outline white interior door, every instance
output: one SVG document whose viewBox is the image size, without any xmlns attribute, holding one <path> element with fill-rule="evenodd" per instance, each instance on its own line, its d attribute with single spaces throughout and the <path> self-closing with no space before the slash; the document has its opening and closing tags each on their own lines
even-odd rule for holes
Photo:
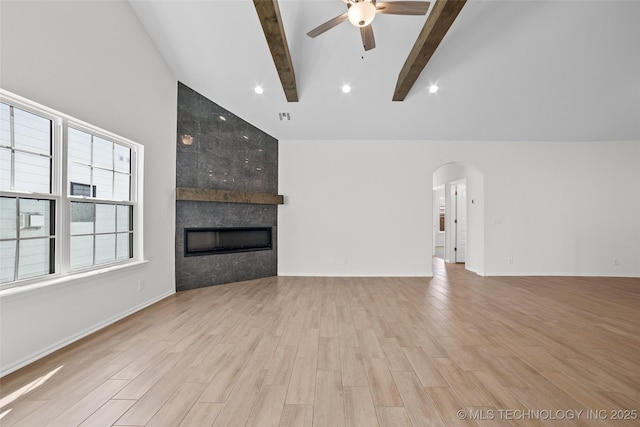
<svg viewBox="0 0 640 427">
<path fill-rule="evenodd" d="M 466 245 L 467 223 L 466 200 L 466 184 L 457 184 L 452 186 L 455 199 L 455 216 L 454 220 L 455 236 L 455 262 L 460 263 L 466 262 Z"/>
</svg>

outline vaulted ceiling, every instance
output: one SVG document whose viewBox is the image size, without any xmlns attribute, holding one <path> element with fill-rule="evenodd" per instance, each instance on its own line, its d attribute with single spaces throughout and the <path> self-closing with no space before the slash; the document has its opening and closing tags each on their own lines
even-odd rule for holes
<svg viewBox="0 0 640 427">
<path fill-rule="evenodd" d="M 429 16 L 377 15 L 373 23 L 377 48 L 364 52 L 359 29 L 346 22 L 313 39 L 305 33 L 347 10 L 342 0 L 280 0 L 278 4 L 295 76 L 298 102 L 288 102 L 252 0 L 178 0 L 148 1 L 130 0 L 133 9 L 178 80 L 278 139 L 358 139 L 531 140 L 640 140 L 640 2 L 627 1 L 469 0 L 402 102 L 392 100 L 400 72 Z M 429 85 L 438 84 L 438 93 L 428 93 Z M 344 83 L 352 87 L 350 94 L 340 91 Z M 254 92 L 256 84 L 265 89 L 261 96 Z M 280 120 L 279 113 L 289 113 L 291 120 Z"/>
</svg>

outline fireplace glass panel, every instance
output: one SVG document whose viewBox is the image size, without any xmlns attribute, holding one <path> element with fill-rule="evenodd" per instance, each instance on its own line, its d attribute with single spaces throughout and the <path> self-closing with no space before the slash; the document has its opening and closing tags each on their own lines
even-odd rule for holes
<svg viewBox="0 0 640 427">
<path fill-rule="evenodd" d="M 268 250 L 272 249 L 272 237 L 271 228 L 266 227 L 262 228 L 195 228 L 185 229 L 185 256 L 192 256 L 225 253 L 242 252 L 264 250 Z"/>
</svg>

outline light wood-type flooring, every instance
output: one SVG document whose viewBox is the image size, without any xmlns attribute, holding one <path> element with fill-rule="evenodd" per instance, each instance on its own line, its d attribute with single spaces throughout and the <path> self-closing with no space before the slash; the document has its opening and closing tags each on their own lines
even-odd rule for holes
<svg viewBox="0 0 640 427">
<path fill-rule="evenodd" d="M 275 277 L 178 293 L 2 379 L 1 426 L 84 426 L 357 426 L 372 427 L 552 425 L 573 426 L 640 425 L 640 279 L 568 277 L 479 277 L 457 265 L 446 265 L 434 258 L 434 278 L 333 278 Z"/>
</svg>

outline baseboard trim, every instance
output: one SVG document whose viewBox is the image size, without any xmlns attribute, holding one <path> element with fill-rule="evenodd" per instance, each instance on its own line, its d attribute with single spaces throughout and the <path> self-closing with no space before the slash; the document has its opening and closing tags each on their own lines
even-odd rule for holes
<svg viewBox="0 0 640 427">
<path fill-rule="evenodd" d="M 152 305 L 174 294 L 176 291 L 169 291 L 157 297 L 144 302 L 130 309 L 120 313 L 98 324 L 84 330 L 65 339 L 59 341 L 49 346 L 42 350 L 27 356 L 20 360 L 8 366 L 2 366 L 0 372 L 0 378 L 5 376 L 42 358 L 58 350 L 83 338 L 108 326 L 134 313 Z"/>
<path fill-rule="evenodd" d="M 375 277 L 387 278 L 400 277 L 433 277 L 432 273 L 428 274 L 422 273 L 411 274 L 407 273 L 397 274 L 377 274 L 365 273 L 367 274 L 359 273 L 361 274 L 355 273 L 302 273 L 298 272 L 294 273 L 285 273 L 279 271 L 278 276 L 287 277 L 370 277 L 368 278 Z"/>
<path fill-rule="evenodd" d="M 486 274 L 486 276 L 498 276 L 505 277 L 509 276 L 516 277 L 524 277 L 528 276 L 543 277 L 597 277 L 620 278 L 640 278 L 640 273 L 588 273 L 566 272 L 491 272 Z"/>
</svg>

